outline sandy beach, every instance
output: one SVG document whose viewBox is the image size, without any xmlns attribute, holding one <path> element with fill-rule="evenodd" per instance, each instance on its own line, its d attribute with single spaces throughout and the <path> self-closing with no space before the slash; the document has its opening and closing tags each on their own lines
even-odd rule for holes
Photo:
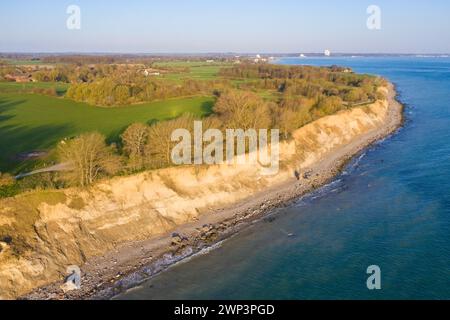
<svg viewBox="0 0 450 320">
<path fill-rule="evenodd" d="M 331 181 L 341 170 L 346 163 L 356 155 L 370 145 L 388 136 L 394 132 L 401 126 L 403 119 L 402 115 L 403 107 L 396 99 L 396 92 L 394 86 L 390 84 L 388 95 L 389 109 L 387 119 L 383 126 L 359 136 L 350 143 L 329 153 L 321 162 L 316 163 L 312 166 L 308 178 L 302 177 L 299 181 L 293 176 L 291 180 L 269 188 L 231 206 L 223 208 L 218 208 L 203 214 L 194 222 L 180 226 L 171 232 L 143 241 L 128 243 L 103 256 L 88 260 L 82 267 L 82 289 L 63 294 L 60 288 L 61 282 L 56 283 L 40 288 L 21 298 L 26 299 L 109 299 L 120 293 L 165 270 L 175 263 L 230 237 L 255 221 L 262 219 L 270 219 L 270 215 L 276 208 L 287 206 L 293 201 Z"/>
</svg>

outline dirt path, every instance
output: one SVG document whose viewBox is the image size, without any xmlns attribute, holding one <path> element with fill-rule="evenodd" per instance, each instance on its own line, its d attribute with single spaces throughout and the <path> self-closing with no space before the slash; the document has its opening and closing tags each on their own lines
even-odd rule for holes
<svg viewBox="0 0 450 320">
<path fill-rule="evenodd" d="M 60 163 L 62 164 L 57 164 L 46 168 L 35 170 L 27 173 L 23 173 L 16 176 L 15 179 L 20 179 L 29 176 L 41 173 L 50 172 L 54 172 L 65 171 L 70 169 L 70 164 L 66 163 Z"/>
</svg>

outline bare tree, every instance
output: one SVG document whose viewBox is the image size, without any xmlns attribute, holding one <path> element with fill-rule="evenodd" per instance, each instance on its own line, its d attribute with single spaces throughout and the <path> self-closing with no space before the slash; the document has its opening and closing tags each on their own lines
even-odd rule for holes
<svg viewBox="0 0 450 320">
<path fill-rule="evenodd" d="M 171 164 L 171 156 L 172 148 L 178 143 L 171 141 L 172 133 L 177 129 L 185 129 L 192 133 L 195 119 L 192 115 L 184 115 L 180 117 L 172 120 L 157 123 L 151 126 L 149 130 L 149 136 L 148 141 L 145 147 L 145 154 L 147 160 L 152 167 L 163 167 Z"/>
<path fill-rule="evenodd" d="M 58 148 L 58 157 L 60 162 L 69 164 L 72 169 L 63 173 L 63 178 L 71 184 L 81 186 L 88 186 L 102 176 L 112 175 L 116 173 L 120 170 L 120 159 L 115 153 L 114 147 L 105 145 L 105 137 L 99 133 L 95 132 L 81 135 L 73 140 L 61 142 Z"/>
<path fill-rule="evenodd" d="M 300 119 L 300 115 L 296 112 L 291 109 L 287 108 L 280 108 L 277 115 L 277 123 L 280 130 L 280 131 L 285 139 L 288 139 L 295 130 L 299 128 Z"/>
<path fill-rule="evenodd" d="M 144 165 L 145 149 L 145 145 L 147 144 L 149 135 L 149 126 L 141 123 L 136 123 L 129 126 L 121 136 L 125 153 L 129 158 L 129 166 L 133 169 L 142 169 Z"/>
<path fill-rule="evenodd" d="M 222 94 L 215 105 L 214 110 L 227 128 L 232 129 L 241 129 L 245 130 L 250 129 L 269 129 L 271 122 L 271 118 L 268 105 L 264 100 L 257 95 L 251 92 L 237 91 L 230 91 Z"/>
</svg>

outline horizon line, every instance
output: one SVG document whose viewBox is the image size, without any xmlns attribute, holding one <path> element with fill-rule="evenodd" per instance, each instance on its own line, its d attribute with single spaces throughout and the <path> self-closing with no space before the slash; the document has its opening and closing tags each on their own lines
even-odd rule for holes
<svg viewBox="0 0 450 320">
<path fill-rule="evenodd" d="M 270 52 L 257 51 L 251 52 L 218 51 L 204 52 L 123 52 L 119 51 L 115 52 L 111 51 L 0 51 L 0 55 L 15 54 L 20 54 L 24 55 L 28 54 L 45 55 L 45 54 L 52 55 L 67 55 L 71 54 L 75 55 L 129 55 L 133 56 L 158 55 L 232 55 L 254 55 L 258 54 L 262 55 L 285 56 L 305 54 L 306 55 L 324 55 L 324 52 Z M 360 52 L 346 52 L 340 51 L 338 52 L 332 52 L 331 55 L 361 55 L 359 56 L 368 55 L 441 55 L 450 55 L 450 52 L 432 52 L 428 53 L 418 52 L 410 52 L 406 53 L 396 52 L 368 52 L 364 53 Z"/>
</svg>

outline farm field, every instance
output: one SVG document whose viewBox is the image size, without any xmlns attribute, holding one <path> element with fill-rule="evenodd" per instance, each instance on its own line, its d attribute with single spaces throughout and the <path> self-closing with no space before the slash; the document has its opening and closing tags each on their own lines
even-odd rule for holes
<svg viewBox="0 0 450 320">
<path fill-rule="evenodd" d="M 200 97 L 178 98 L 136 105 L 122 106 L 118 108 L 103 108 L 62 98 L 71 84 L 59 82 L 31 82 L 27 83 L 5 82 L 0 82 L 0 136 L 9 138 L 0 140 L 0 172 L 9 172 L 14 174 L 32 169 L 39 165 L 40 161 L 23 160 L 18 155 L 35 151 L 48 151 L 54 148 L 58 142 L 67 137 L 72 137 L 85 132 L 98 131 L 106 136 L 108 143 L 117 141 L 122 131 L 132 123 L 160 121 L 175 118 L 185 113 L 189 113 L 199 116 L 204 116 L 211 113 L 214 102 L 214 97 Z M 181 82 L 188 79 L 199 80 L 210 80 L 217 79 L 220 69 L 231 64 L 219 62 L 209 63 L 202 61 L 170 61 L 156 63 L 155 67 L 164 67 L 187 68 L 187 72 L 175 72 L 166 74 L 162 77 L 169 81 Z M 16 66 L 38 64 L 40 61 L 22 60 L 11 60 L 7 62 Z M 55 88 L 59 98 L 35 93 L 34 90 L 49 89 Z"/>
<path fill-rule="evenodd" d="M 220 70 L 224 67 L 233 65 L 229 63 L 224 63 L 218 62 L 209 64 L 204 62 L 194 62 L 178 61 L 173 62 L 160 62 L 155 64 L 155 67 L 178 67 L 189 68 L 189 72 L 171 73 L 164 75 L 164 78 L 174 80 L 184 80 L 188 79 L 201 80 L 211 80 L 216 79 L 218 75 Z"/>
<path fill-rule="evenodd" d="M 0 93 L 0 100 L 0 158 L 0 171 L 16 173 L 27 164 L 21 163 L 16 158 L 17 154 L 25 152 L 48 150 L 54 147 L 60 140 L 77 135 L 84 132 L 97 131 L 105 135 L 110 143 L 117 140 L 121 132 L 130 124 L 136 122 L 147 122 L 171 119 L 186 113 L 202 116 L 209 114 L 213 108 L 214 97 L 198 97 L 174 99 L 116 108 L 108 108 L 96 107 L 66 99 L 34 94 L 18 94 Z"/>
<path fill-rule="evenodd" d="M 60 82 L 29 82 L 25 83 L 9 82 L 0 82 L 0 93 L 13 93 L 24 92 L 29 91 L 35 89 L 45 89 L 56 88 L 56 90 L 59 95 L 63 95 L 67 90 L 69 88 L 69 84 Z"/>
<path fill-rule="evenodd" d="M 38 65 L 42 64 L 42 61 L 38 60 L 26 59 L 3 59 L 5 62 L 11 65 Z"/>
</svg>

